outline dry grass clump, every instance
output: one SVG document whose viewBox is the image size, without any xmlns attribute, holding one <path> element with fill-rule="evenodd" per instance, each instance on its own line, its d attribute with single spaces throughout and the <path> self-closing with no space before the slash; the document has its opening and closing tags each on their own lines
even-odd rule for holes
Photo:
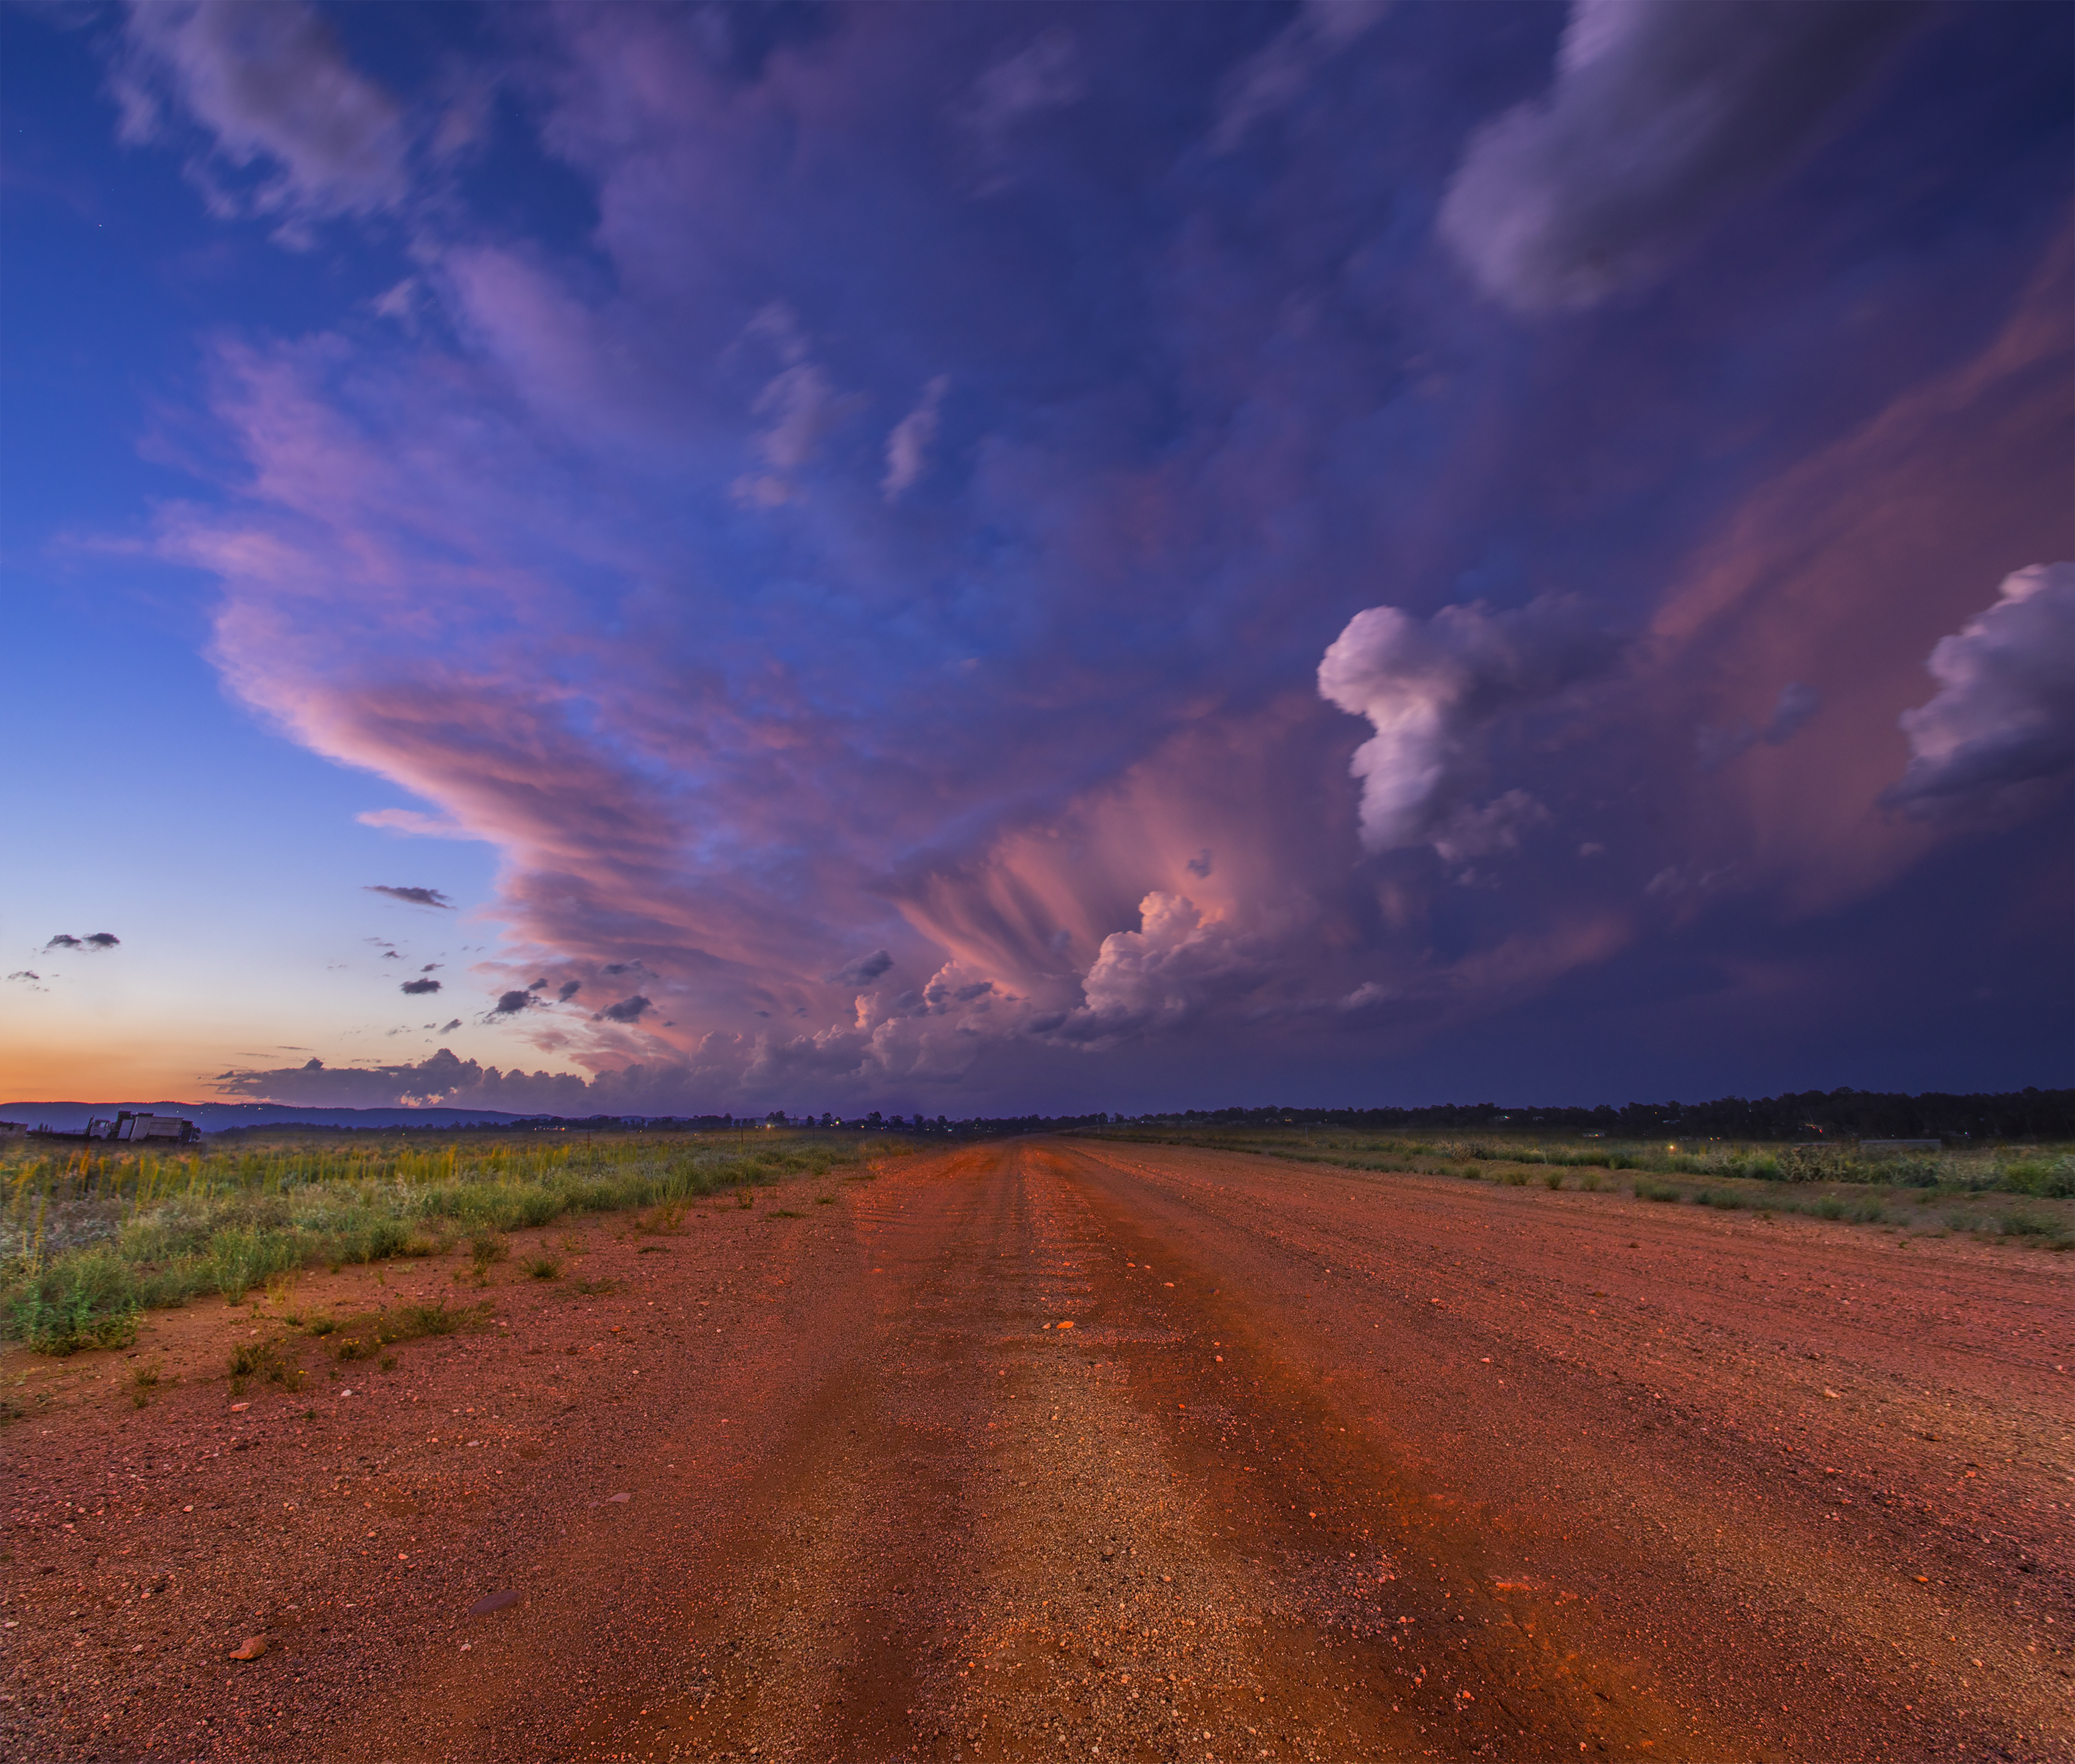
<svg viewBox="0 0 2075 1764">
<path fill-rule="evenodd" d="M 439 1301 L 401 1305 L 332 1323 L 323 1331 L 327 1351 L 341 1363 L 376 1358 L 391 1344 L 426 1337 L 444 1336 L 485 1326 L 489 1315 L 489 1303 L 453 1309 Z"/>
</svg>

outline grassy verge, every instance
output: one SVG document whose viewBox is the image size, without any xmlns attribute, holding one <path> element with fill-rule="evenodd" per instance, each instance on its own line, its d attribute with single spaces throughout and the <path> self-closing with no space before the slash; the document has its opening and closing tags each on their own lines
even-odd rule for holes
<svg viewBox="0 0 2075 1764">
<path fill-rule="evenodd" d="M 1985 1149 L 1896 1156 L 1829 1145 L 1647 1145 L 1485 1136 L 1462 1141 L 1422 1141 L 1353 1134 L 1127 1128 L 1093 1137 L 1132 1141 L 1183 1145 L 1369 1172 L 1452 1175 L 1510 1186 L 1626 1193 L 1642 1200 L 1810 1216 L 1941 1235 L 1954 1231 L 2061 1252 L 2075 1247 L 2075 1149 L 2065 1146 Z"/>
<path fill-rule="evenodd" d="M 823 1177 L 889 1148 L 883 1143 L 801 1134 L 763 1134 L 747 1147 L 726 1136 L 649 1137 L 630 1133 L 549 1145 L 522 1137 L 430 1148 L 397 1140 L 349 1145 L 293 1142 L 171 1156 L 138 1153 L 35 1155 L 12 1149 L 0 1173 L 0 1331 L 48 1354 L 128 1344 L 145 1311 L 213 1293 L 232 1302 L 271 1279 L 300 1270 L 438 1253 L 468 1238 L 479 1281 L 503 1253 L 503 1232 L 547 1224 L 567 1215 L 656 1207 L 652 1220 L 701 1197 L 731 1190 L 750 1207 L 756 1189 L 797 1174 Z M 544 1280 L 560 1273 L 537 1263 L 527 1271 Z"/>
</svg>

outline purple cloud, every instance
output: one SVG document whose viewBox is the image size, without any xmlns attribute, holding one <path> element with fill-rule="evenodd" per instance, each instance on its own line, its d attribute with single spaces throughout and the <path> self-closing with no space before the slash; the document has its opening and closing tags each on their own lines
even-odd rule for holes
<svg viewBox="0 0 2075 1764">
<path fill-rule="evenodd" d="M 420 978 L 402 983 L 400 991 L 407 996 L 420 996 L 436 993 L 442 990 L 442 983 L 436 979 Z"/>
<path fill-rule="evenodd" d="M 523 124 L 596 209 L 581 242 L 427 203 L 415 217 L 410 296 L 308 333 L 225 337 L 212 359 L 213 414 L 239 466 L 216 498 L 167 505 L 163 549 L 222 583 L 213 653 L 232 689 L 315 752 L 385 778 L 433 811 L 382 811 L 387 830 L 484 840 L 499 855 L 489 1019 L 561 1061 L 617 1062 L 636 1022 L 700 1085 L 772 1092 L 1048 1084 L 1091 1046 L 1238 1070 L 1265 1022 L 1298 1070 L 1319 1049 L 1373 1072 L 1375 1039 L 1499 1012 L 1734 891 L 1754 917 L 1892 884 L 1930 835 L 1858 822 L 1901 764 L 1894 731 L 1932 640 L 1957 627 L 1953 553 L 1994 557 L 2060 517 L 2036 464 L 2067 330 L 2048 269 L 2015 300 L 2050 226 L 2044 197 L 2011 199 L 2032 221 L 1919 254 L 1892 215 L 1833 238 L 1820 195 L 1782 195 L 1775 174 L 1845 115 L 1901 13 L 1580 5 L 1547 97 L 1489 124 L 1494 101 L 1545 79 L 1548 31 L 1493 39 L 1460 10 L 1332 6 L 1007 12 L 831 7 L 806 37 L 645 7 L 542 10 L 485 71 L 529 95 Z M 336 156 L 224 124 L 309 214 L 402 203 L 417 133 L 342 130 Z M 1854 139 L 1901 186 L 1950 168 L 1906 87 Z M 1458 258 L 1506 304 L 1576 309 L 1663 270 L 1663 308 L 1533 328 L 1462 293 Z M 1766 200 L 1769 255 L 1711 249 L 1705 224 Z M 1692 731 L 1704 719 L 1749 760 L 1696 781 Z M 596 1012 L 532 1009 L 589 985 L 641 988 Z M 380 886 L 394 900 L 450 909 L 439 890 Z M 1875 300 L 1865 266 L 1904 260 Z"/>
<path fill-rule="evenodd" d="M 1914 4 L 1778 5 L 1774 0 L 1710 0 L 1708 4 L 1666 5 L 1657 0 L 1574 0 L 1550 92 L 1491 122 L 1475 135 L 1441 209 L 1440 230 L 1489 294 L 1525 312 L 1584 308 L 1659 270 L 1691 230 L 1779 169 L 1800 150 L 1918 15 Z"/>
<path fill-rule="evenodd" d="M 163 3 L 132 3 L 115 86 L 124 108 L 124 137 L 133 141 L 154 140 L 167 130 L 168 109 L 183 112 L 211 136 L 217 158 L 237 171 L 262 165 L 268 175 L 241 193 L 199 163 L 189 168 L 220 211 L 280 214 L 292 226 L 313 217 L 371 214 L 398 205 L 408 191 L 408 133 L 397 102 L 378 85 L 352 66 L 323 14 L 298 0 L 163 0 Z"/>
<path fill-rule="evenodd" d="M 885 949 L 879 949 L 851 961 L 825 976 L 830 983 L 844 986 L 864 985 L 880 978 L 894 966 L 893 958 Z"/>
<path fill-rule="evenodd" d="M 1814 688 L 1799 682 L 1791 682 L 1781 689 L 1773 710 L 1762 727 L 1745 720 L 1726 730 L 1704 725 L 1696 733 L 1696 745 L 1704 770 L 1715 770 L 1760 742 L 1774 746 L 1783 744 L 1806 726 L 1821 708 L 1821 696 Z"/>
<path fill-rule="evenodd" d="M 1997 602 L 1933 648 L 1926 666 L 1941 688 L 1928 702 L 1904 713 L 1899 721 L 1911 751 L 1909 768 L 1882 800 L 1917 817 L 2003 805 L 2050 786 L 2075 768 L 2075 562 L 2019 569 L 2003 580 Z"/>
<path fill-rule="evenodd" d="M 441 890 L 420 886 L 397 886 L 376 884 L 367 886 L 365 891 L 375 892 L 404 903 L 448 910 L 452 910 L 453 903 Z"/>
</svg>

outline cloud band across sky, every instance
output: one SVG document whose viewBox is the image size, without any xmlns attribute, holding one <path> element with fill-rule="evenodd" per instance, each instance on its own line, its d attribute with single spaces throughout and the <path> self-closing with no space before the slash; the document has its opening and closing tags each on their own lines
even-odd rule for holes
<svg viewBox="0 0 2075 1764">
<path fill-rule="evenodd" d="M 2067 775 L 2065 462 L 2036 440 L 2043 388 L 2066 371 L 2066 189 L 2051 126 L 2007 127 L 2010 107 L 2051 101 L 2048 76 L 1962 90 L 1940 58 L 2036 56 L 2060 26 L 1898 6 L 1577 3 L 1542 7 L 549 9 L 488 15 L 467 74 L 407 79 L 362 15 L 206 4 L 136 10 L 110 63 L 127 139 L 183 156 L 220 226 L 263 227 L 271 251 L 338 251 L 366 292 L 326 321 L 223 329 L 210 345 L 208 424 L 232 466 L 158 514 L 156 552 L 214 583 L 213 657 L 234 693 L 297 743 L 396 789 L 371 824 L 495 847 L 501 942 L 466 982 L 527 1059 L 705 1098 L 867 1095 L 935 1108 L 1102 1059 L 1126 1089 L 1180 1046 L 1235 1083 L 1269 1037 L 1286 1069 L 1358 1071 L 1676 940 L 1733 991 L 1754 930 L 1886 897 L 1951 844 L 2050 810 Z M 1979 478 L 1996 516 L 1903 558 L 1861 544 L 1790 605 L 1791 561 L 1907 502 L 1919 464 L 1882 437 L 1935 420 L 1956 504 Z M 227 1077 L 237 1095 L 359 1086 L 497 1107 L 518 1079 L 462 1062 Z M 1906 196 L 1956 161 L 2004 189 L 1997 227 L 1967 230 L 1965 196 Z M 378 883 L 383 907 L 454 908 L 437 888 Z M 1835 637 L 1887 619 L 1899 635 L 1875 661 Z M 1827 504 L 1791 487 L 1829 470 Z"/>
</svg>

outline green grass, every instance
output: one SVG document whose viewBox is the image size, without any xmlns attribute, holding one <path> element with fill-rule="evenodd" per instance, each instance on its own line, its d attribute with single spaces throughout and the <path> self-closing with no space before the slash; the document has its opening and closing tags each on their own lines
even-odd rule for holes
<svg viewBox="0 0 2075 1764">
<path fill-rule="evenodd" d="M 118 1150 L 47 1153 L 33 1141 L 0 1149 L 0 1335 L 52 1355 L 128 1345 L 147 1311 L 213 1294 L 229 1302 L 312 1266 L 340 1267 L 445 1253 L 458 1238 L 469 1240 L 472 1277 L 483 1285 L 507 1252 L 503 1234 L 593 1213 L 648 1210 L 640 1230 L 672 1230 L 697 1199 L 732 1192 L 744 1209 L 756 1206 L 756 1191 L 789 1177 L 828 1178 L 884 1150 L 884 1142 L 800 1133 L 761 1134 L 752 1147 L 731 1136 L 596 1134 L 576 1141 L 523 1133 L 429 1146 L 415 1137 L 303 1140 L 285 1132 L 279 1141 L 169 1153 Z"/>
<path fill-rule="evenodd" d="M 1452 1175 L 1518 1186 L 1564 1187 L 1567 1171 L 1576 1170 L 1575 1186 L 1580 1192 L 1624 1191 L 1644 1199 L 1757 1213 L 1762 1219 L 1795 1213 L 1852 1224 L 1919 1230 L 1931 1227 L 1938 1207 L 1949 1229 L 2050 1250 L 2075 1250 L 2075 1146 L 1985 1147 L 1896 1154 L 1829 1144 L 1652 1143 L 1542 1137 L 1529 1132 L 1489 1133 L 1460 1140 L 1424 1140 L 1329 1128 L 1195 1128 L 1179 1124 L 1116 1127 L 1087 1137 L 1193 1146 L 1381 1174 Z M 1988 1210 L 1990 1195 L 2025 1197 L 2032 1204 Z M 1690 1187 L 1665 1177 L 1703 1178 Z"/>
</svg>

